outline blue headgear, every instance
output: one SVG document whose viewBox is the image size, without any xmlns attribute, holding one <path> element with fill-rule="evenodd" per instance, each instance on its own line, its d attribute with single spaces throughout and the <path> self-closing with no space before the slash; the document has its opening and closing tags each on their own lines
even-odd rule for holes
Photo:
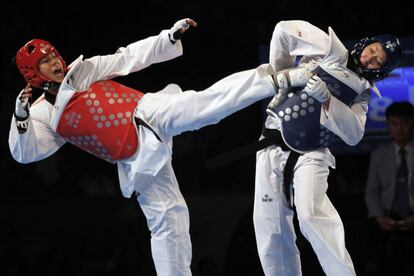
<svg viewBox="0 0 414 276">
<path fill-rule="evenodd" d="M 369 38 L 367 36 L 356 43 L 351 51 L 351 55 L 357 65 L 357 73 L 368 80 L 377 80 L 385 78 L 388 74 L 398 66 L 403 58 L 404 52 L 403 48 L 402 48 L 398 39 L 392 35 L 388 34 L 384 34 Z M 361 64 L 359 59 L 362 52 L 365 47 L 376 42 L 380 42 L 383 48 L 387 55 L 387 62 L 381 68 L 377 69 L 367 69 Z"/>
</svg>

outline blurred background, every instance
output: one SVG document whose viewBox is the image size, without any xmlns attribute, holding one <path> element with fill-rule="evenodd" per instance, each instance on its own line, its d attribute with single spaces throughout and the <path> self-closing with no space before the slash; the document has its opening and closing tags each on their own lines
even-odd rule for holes
<svg viewBox="0 0 414 276">
<path fill-rule="evenodd" d="M 133 275 L 155 275 L 150 248 L 150 236 L 144 216 L 135 199 L 123 198 L 119 188 L 116 167 L 67 144 L 49 159 L 23 166 L 14 161 L 8 149 L 8 134 L 16 97 L 25 84 L 11 60 L 19 48 L 31 38 L 41 38 L 52 42 L 68 64 L 82 53 L 86 57 L 115 53 L 117 48 L 168 29 L 179 19 L 191 17 L 200 24 L 184 35 L 184 55 L 168 62 L 153 65 L 144 70 L 116 80 L 122 83 L 145 92 L 156 92 L 170 83 L 179 84 L 183 90 L 203 90 L 218 80 L 232 73 L 253 68 L 267 61 L 268 47 L 274 26 L 279 20 L 299 19 L 306 20 L 326 31 L 330 25 L 347 46 L 361 37 L 390 32 L 401 38 L 402 44 L 406 46 L 408 57 L 404 65 L 397 69 L 391 80 L 377 84 L 385 96 L 381 99 L 374 95 L 371 103 L 366 136 L 358 146 L 351 148 L 338 141 L 331 148 L 337 158 L 337 169 L 331 171 L 328 194 L 341 216 L 345 227 L 346 242 L 358 275 L 369 275 L 373 265 L 369 260 L 373 248 L 368 242 L 367 217 L 363 198 L 370 151 L 378 144 L 387 140 L 383 113 L 386 106 L 396 100 L 409 100 L 414 103 L 414 78 L 412 12 L 405 1 L 380 2 L 362 1 L 294 1 L 198 0 L 169 1 L 161 0 L 121 2 L 70 1 L 60 2 L 47 0 L 24 3 L 19 1 L 3 0 L 0 20 L 2 53 L 0 74 L 3 87 L 1 95 L 0 124 L 1 177 L 0 188 L 0 275 Z M 180 186 L 190 210 L 193 256 L 192 269 L 194 275 L 263 275 L 256 250 L 252 218 L 255 163 L 255 156 L 251 155 L 211 170 L 206 169 L 203 162 L 219 154 L 257 140 L 262 128 L 264 108 L 268 100 L 264 100 L 232 115 L 215 125 L 193 132 L 184 133 L 174 138 L 173 163 Z M 301 251 L 303 275 L 324 275 L 308 242 L 298 233 L 298 246 Z"/>
</svg>

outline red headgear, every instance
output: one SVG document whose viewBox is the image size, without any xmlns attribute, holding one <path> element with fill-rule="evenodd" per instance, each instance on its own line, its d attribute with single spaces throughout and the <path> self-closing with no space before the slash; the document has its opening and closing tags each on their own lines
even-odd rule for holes
<svg viewBox="0 0 414 276">
<path fill-rule="evenodd" d="M 33 39 L 27 43 L 17 52 L 16 57 L 16 62 L 18 69 L 25 79 L 27 83 L 34 87 L 41 88 L 44 82 L 53 81 L 43 76 L 40 72 L 38 65 L 40 60 L 48 55 L 53 52 L 62 64 L 64 72 L 67 70 L 66 64 L 57 50 L 48 42 L 44 40 L 38 39 Z"/>
</svg>

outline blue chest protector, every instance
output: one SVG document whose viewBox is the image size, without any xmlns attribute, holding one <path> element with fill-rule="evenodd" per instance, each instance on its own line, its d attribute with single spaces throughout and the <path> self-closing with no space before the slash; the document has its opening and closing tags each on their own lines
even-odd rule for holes
<svg viewBox="0 0 414 276">
<path fill-rule="evenodd" d="M 302 90 L 294 93 L 289 93 L 288 98 L 275 109 L 277 116 L 281 119 L 282 123 L 281 132 L 285 143 L 291 148 L 299 152 L 304 152 L 321 148 L 324 148 L 329 146 L 334 136 L 332 132 L 320 124 L 321 108 L 321 104 Z M 328 89 L 332 95 L 350 107 L 358 93 L 350 87 L 327 72 L 319 66 L 314 71 L 322 80 L 326 82 Z"/>
</svg>

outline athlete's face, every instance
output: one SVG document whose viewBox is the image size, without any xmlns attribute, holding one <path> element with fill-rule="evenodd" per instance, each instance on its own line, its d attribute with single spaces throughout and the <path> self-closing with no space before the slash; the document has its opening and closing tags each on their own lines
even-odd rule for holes
<svg viewBox="0 0 414 276">
<path fill-rule="evenodd" d="M 365 68 L 370 69 L 379 69 L 386 64 L 387 60 L 387 55 L 382 46 L 380 42 L 376 42 L 366 46 L 363 50 L 360 56 L 360 62 Z"/>
<path fill-rule="evenodd" d="M 62 83 L 62 82 L 64 78 L 64 73 L 63 66 L 59 58 L 55 57 L 57 56 L 53 52 L 41 59 L 38 64 L 40 73 L 46 78 L 49 79 L 54 82 L 58 83 Z"/>
</svg>

